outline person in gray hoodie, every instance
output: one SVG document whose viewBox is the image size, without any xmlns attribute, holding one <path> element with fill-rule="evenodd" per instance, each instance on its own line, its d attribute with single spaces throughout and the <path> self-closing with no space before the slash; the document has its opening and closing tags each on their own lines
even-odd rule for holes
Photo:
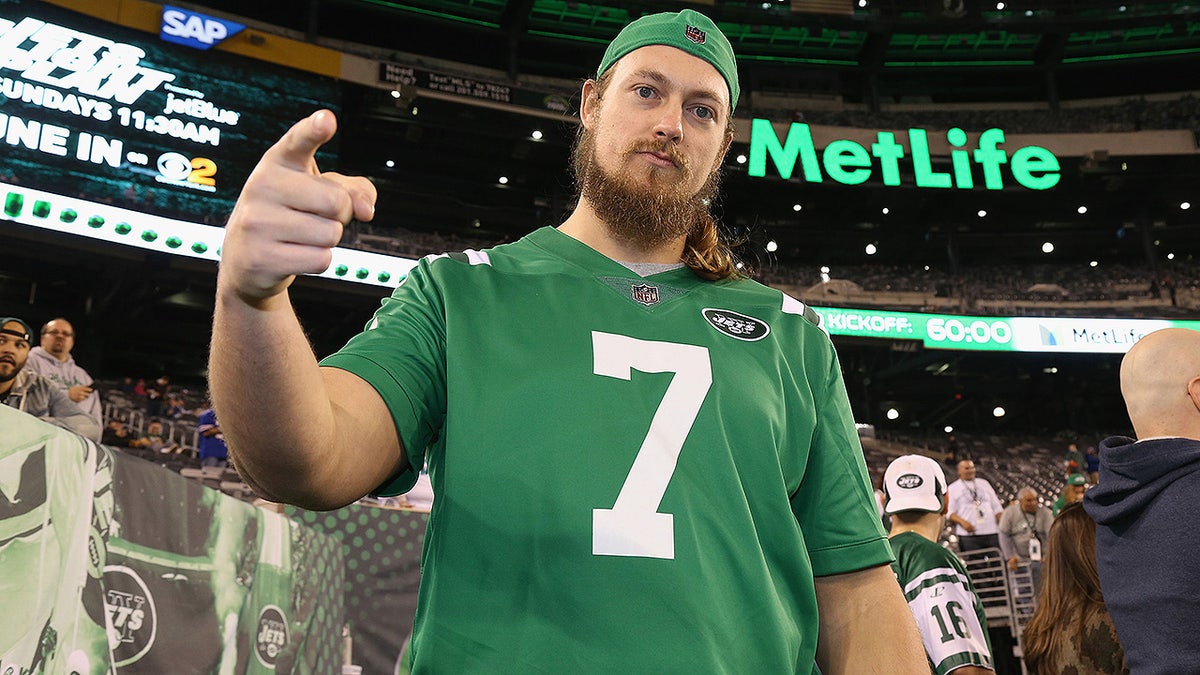
<svg viewBox="0 0 1200 675">
<path fill-rule="evenodd" d="M 72 355 L 72 350 L 75 344 L 75 330 L 71 323 L 60 317 L 46 322 L 41 329 L 39 346 L 31 349 L 26 368 L 50 379 L 68 394 L 69 398 L 94 419 L 99 426 L 103 426 L 101 405 L 98 392 L 93 387 L 93 379 L 85 369 L 78 365 Z"/>
<path fill-rule="evenodd" d="M 101 439 L 101 426 L 71 400 L 68 395 L 50 380 L 25 368 L 29 356 L 32 331 L 27 323 L 14 317 L 0 318 L 0 404 L 15 408 L 52 424 L 69 430 L 97 442 Z"/>
<path fill-rule="evenodd" d="M 1101 442 L 1099 484 L 1086 493 L 1083 506 L 1097 523 L 1097 563 L 1104 598 L 1126 653 L 1127 664 L 1134 675 L 1165 673 L 1200 673 L 1200 580 L 1195 562 L 1200 555 L 1200 520 L 1196 509 L 1200 488 L 1200 331 L 1171 327 L 1145 336 L 1131 348 L 1122 361 L 1120 376 L 1122 394 L 1137 438 L 1111 437 Z"/>
</svg>

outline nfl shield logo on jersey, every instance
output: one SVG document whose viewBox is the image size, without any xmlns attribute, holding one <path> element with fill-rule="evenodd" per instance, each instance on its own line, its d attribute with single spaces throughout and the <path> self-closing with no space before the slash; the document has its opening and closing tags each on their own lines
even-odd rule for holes
<svg viewBox="0 0 1200 675">
<path fill-rule="evenodd" d="M 657 287 L 647 284 L 635 284 L 631 286 L 631 296 L 633 300 L 648 307 L 656 304 L 660 301 L 659 290 Z"/>
<path fill-rule="evenodd" d="M 695 26 L 687 25 L 685 29 L 685 36 L 691 41 L 697 44 L 704 44 L 706 40 L 706 33 L 702 30 Z"/>
</svg>

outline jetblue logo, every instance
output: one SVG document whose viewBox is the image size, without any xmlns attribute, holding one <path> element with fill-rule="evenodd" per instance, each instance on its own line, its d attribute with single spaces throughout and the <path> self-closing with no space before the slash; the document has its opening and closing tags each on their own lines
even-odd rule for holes
<svg viewBox="0 0 1200 675">
<path fill-rule="evenodd" d="M 757 341 L 766 337 L 770 333 L 770 328 L 766 323 L 755 318 L 727 310 L 707 308 L 702 311 L 702 314 L 709 324 L 721 332 L 737 339 L 747 341 Z"/>
<path fill-rule="evenodd" d="M 170 6 L 164 5 L 160 37 L 165 41 L 205 50 L 242 31 L 245 25 Z"/>
</svg>

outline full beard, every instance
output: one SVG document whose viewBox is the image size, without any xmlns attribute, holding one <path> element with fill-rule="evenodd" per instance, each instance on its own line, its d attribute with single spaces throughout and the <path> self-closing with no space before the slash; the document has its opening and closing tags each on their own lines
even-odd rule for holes
<svg viewBox="0 0 1200 675">
<path fill-rule="evenodd" d="M 648 151 L 669 154 L 676 168 L 647 167 L 648 177 L 639 177 L 629 170 L 608 171 L 597 162 L 594 132 L 584 127 L 573 157 L 574 168 L 581 194 L 615 239 L 632 248 L 648 252 L 699 230 L 711 219 L 709 209 L 719 185 L 719 171 L 713 170 L 703 186 L 697 192 L 689 193 L 685 187 L 692 172 L 691 164 L 668 142 L 634 141 L 621 157 L 627 158 L 638 152 Z"/>
</svg>

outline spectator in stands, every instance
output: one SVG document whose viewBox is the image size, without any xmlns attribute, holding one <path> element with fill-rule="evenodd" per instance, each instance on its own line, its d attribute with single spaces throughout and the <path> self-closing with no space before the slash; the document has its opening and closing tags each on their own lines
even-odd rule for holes
<svg viewBox="0 0 1200 675">
<path fill-rule="evenodd" d="M 166 375 L 162 375 L 153 382 L 146 385 L 145 389 L 147 402 L 146 405 L 146 411 L 147 417 L 154 418 L 161 417 L 165 407 L 166 397 L 169 391 L 169 379 Z"/>
<path fill-rule="evenodd" d="M 145 448 L 157 453 L 167 454 L 176 452 L 180 450 L 180 446 L 170 440 L 165 434 L 163 423 L 158 420 L 152 420 L 147 425 L 145 434 L 131 444 L 132 447 Z"/>
<path fill-rule="evenodd" d="M 46 322 L 41 329 L 40 344 L 30 351 L 27 368 L 49 379 L 66 391 L 70 399 L 94 419 L 98 427 L 102 424 L 102 412 L 99 394 L 93 387 L 93 379 L 86 370 L 77 364 L 72 355 L 72 351 L 75 344 L 75 329 L 66 319 L 59 317 Z"/>
<path fill-rule="evenodd" d="M 1088 446 L 1085 457 L 1085 461 L 1088 480 L 1093 485 L 1097 484 L 1099 480 L 1099 458 L 1097 450 L 1095 446 Z"/>
<path fill-rule="evenodd" d="M 109 420 L 103 432 L 101 441 L 104 445 L 121 448 L 137 447 L 135 444 L 140 436 L 128 428 L 124 421 L 115 418 Z"/>
<path fill-rule="evenodd" d="M 932 670 L 937 675 L 944 675 L 952 671 L 957 675 L 991 674 L 994 669 L 984 609 L 965 566 L 955 554 L 937 543 L 943 528 L 948 501 L 945 473 L 936 460 L 920 455 L 906 455 L 896 459 L 887 468 L 884 479 L 885 510 L 892 518 L 890 541 L 896 557 L 893 568 L 918 625 Z"/>
<path fill-rule="evenodd" d="M 286 292 L 296 274 L 324 269 L 345 222 L 374 215 L 375 188 L 364 178 L 319 173 L 314 153 L 335 135 L 336 119 L 323 110 L 294 125 L 253 170 L 225 228 L 209 364 L 213 395 L 237 470 L 264 497 L 331 509 L 369 494 L 398 494 L 410 488 L 427 456 L 437 491 L 411 655 L 413 671 L 789 672 L 818 663 L 823 673 L 927 672 L 917 631 L 890 567 L 890 548 L 878 520 L 836 354 L 805 305 L 741 278 L 707 208 L 732 134 L 737 65 L 728 42 L 713 21 L 690 9 L 640 17 L 613 40 L 595 77 L 584 82 L 575 163 L 581 195 L 561 227 L 541 229 L 506 247 L 426 258 L 413 269 L 369 325 L 341 351 L 318 364 Z M 780 425 L 771 410 L 803 410 Z"/>
<path fill-rule="evenodd" d="M 1052 512 L 1056 517 L 1066 505 L 1078 502 L 1083 499 L 1087 489 L 1087 479 L 1082 473 L 1073 473 L 1068 476 L 1061 493 L 1053 504 Z"/>
<path fill-rule="evenodd" d="M 0 319 L 0 404 L 21 410 L 52 424 L 69 430 L 97 442 L 101 441 L 101 429 L 99 424 L 70 399 L 66 393 L 50 380 L 25 368 L 31 348 L 32 330 L 26 322 L 14 317 Z"/>
<path fill-rule="evenodd" d="M 227 466 L 227 457 L 228 453 L 223 433 L 217 421 L 216 412 L 206 400 L 206 408 L 199 417 L 197 429 L 199 435 L 198 446 L 198 453 L 202 466 Z"/>
<path fill-rule="evenodd" d="M 1120 383 L 1130 420 L 1138 439 L 1111 437 L 1100 443 L 1100 482 L 1084 498 L 1084 506 L 1098 524 L 1096 544 L 1100 581 L 1132 673 L 1196 673 L 1200 667 L 1200 631 L 1195 630 L 1200 611 L 1200 576 L 1196 572 L 1196 561 L 1200 556 L 1200 529 L 1197 525 L 1197 497 L 1200 493 L 1200 332 L 1171 327 L 1151 333 L 1132 346 L 1121 363 Z"/>
<path fill-rule="evenodd" d="M 991 485 L 987 480 L 976 477 L 976 467 L 972 460 L 964 459 L 957 464 L 958 479 L 949 485 L 949 518 L 956 526 L 955 531 L 959 541 L 959 550 L 963 552 L 988 548 L 1000 548 L 998 524 L 1004 508 Z"/>
<path fill-rule="evenodd" d="M 181 394 L 177 392 L 169 392 L 166 397 L 166 401 L 163 410 L 163 417 L 170 419 L 178 419 L 184 416 L 188 412 Z"/>
<path fill-rule="evenodd" d="M 1026 665 L 1031 675 L 1062 675 L 1066 673 L 1129 674 L 1131 669 L 1125 664 L 1125 653 L 1106 604 L 1097 570 L 1096 549 L 1096 524 L 1078 502 L 1066 507 L 1053 522 L 1047 541 L 1044 585 L 1038 597 L 1035 611 L 1025 630 L 1023 650 Z M 1195 617 L 1190 616 L 1188 630 L 1195 628 L 1191 624 Z M 1172 672 L 1194 672 L 1193 669 Z"/>
<path fill-rule="evenodd" d="M 1068 476 L 1085 471 L 1086 461 L 1084 454 L 1080 451 L 1075 443 L 1070 443 L 1064 457 L 1065 467 L 1065 472 L 1063 475 Z"/>
<path fill-rule="evenodd" d="M 960 446 L 955 436 L 951 433 L 948 437 L 944 455 L 944 461 L 949 466 L 956 466 L 960 460 L 959 456 L 960 452 Z"/>
<path fill-rule="evenodd" d="M 1043 550 L 1053 518 L 1051 510 L 1040 505 L 1037 492 L 1031 487 L 1027 486 L 1018 490 L 1018 499 L 1004 510 L 999 523 L 999 536 L 1000 546 L 1010 570 L 1016 570 L 1020 563 L 1029 564 L 1035 589 L 1040 588 Z"/>
</svg>

